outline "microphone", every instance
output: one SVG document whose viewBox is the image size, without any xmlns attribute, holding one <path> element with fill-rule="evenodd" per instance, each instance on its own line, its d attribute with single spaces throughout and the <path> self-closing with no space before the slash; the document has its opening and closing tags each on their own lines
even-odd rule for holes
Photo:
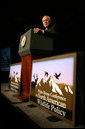
<svg viewBox="0 0 85 129">
<path fill-rule="evenodd" d="M 25 31 L 28 31 L 30 29 L 36 27 L 33 25 L 29 26 L 28 25 L 25 29 Z"/>
</svg>

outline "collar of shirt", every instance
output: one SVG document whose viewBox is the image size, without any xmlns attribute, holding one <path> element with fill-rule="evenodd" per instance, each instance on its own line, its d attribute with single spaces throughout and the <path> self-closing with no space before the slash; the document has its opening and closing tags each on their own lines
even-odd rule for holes
<svg viewBox="0 0 85 129">
<path fill-rule="evenodd" d="M 49 30 L 47 29 L 49 28 L 45 28 L 45 31 Z"/>
</svg>

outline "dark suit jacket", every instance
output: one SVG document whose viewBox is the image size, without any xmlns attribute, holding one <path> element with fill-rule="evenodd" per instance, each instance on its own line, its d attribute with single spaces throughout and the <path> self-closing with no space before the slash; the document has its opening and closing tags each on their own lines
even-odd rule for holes
<svg viewBox="0 0 85 129">
<path fill-rule="evenodd" d="M 55 24 L 54 25 L 50 25 L 48 28 L 48 30 L 44 30 L 44 33 L 42 33 L 43 35 L 49 37 L 53 39 L 53 43 L 54 53 L 56 52 L 56 49 L 59 54 L 58 50 L 60 45 L 60 31 L 61 33 L 60 27 Z M 40 31 L 40 33 L 41 33 L 41 32 Z"/>
<path fill-rule="evenodd" d="M 49 29 L 44 31 L 44 35 L 50 37 L 54 39 L 54 37 L 55 39 L 58 34 L 59 33 L 57 28 L 56 24 L 50 26 L 47 28 Z"/>
</svg>

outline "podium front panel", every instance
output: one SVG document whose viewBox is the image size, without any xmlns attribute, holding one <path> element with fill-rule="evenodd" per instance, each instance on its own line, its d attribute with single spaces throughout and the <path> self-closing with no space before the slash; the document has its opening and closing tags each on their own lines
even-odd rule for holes
<svg viewBox="0 0 85 129">
<path fill-rule="evenodd" d="M 31 36 L 31 28 L 30 30 L 23 34 L 20 38 L 19 51 L 18 52 L 20 56 L 24 56 L 30 54 L 30 50 Z"/>
<path fill-rule="evenodd" d="M 31 44 L 31 50 L 34 50 L 32 49 L 36 50 L 40 50 L 43 51 L 41 50 L 46 51 L 52 51 L 53 49 L 53 39 L 49 37 L 47 37 L 42 34 L 34 34 L 32 30 Z"/>
<path fill-rule="evenodd" d="M 53 39 L 45 36 L 41 34 L 34 34 L 33 30 L 31 28 L 30 30 L 23 34 L 20 38 L 19 51 L 18 52 L 21 57 L 26 55 L 33 54 L 42 54 L 47 55 L 48 53 L 52 53 L 53 49 Z"/>
</svg>

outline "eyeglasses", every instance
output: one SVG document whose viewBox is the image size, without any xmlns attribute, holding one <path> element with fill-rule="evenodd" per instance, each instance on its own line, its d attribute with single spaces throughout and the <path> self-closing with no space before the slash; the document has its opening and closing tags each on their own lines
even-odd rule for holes
<svg viewBox="0 0 85 129">
<path fill-rule="evenodd" d="M 42 20 L 42 22 L 48 22 L 50 20 L 48 19 L 44 19 L 46 20 Z"/>
</svg>

